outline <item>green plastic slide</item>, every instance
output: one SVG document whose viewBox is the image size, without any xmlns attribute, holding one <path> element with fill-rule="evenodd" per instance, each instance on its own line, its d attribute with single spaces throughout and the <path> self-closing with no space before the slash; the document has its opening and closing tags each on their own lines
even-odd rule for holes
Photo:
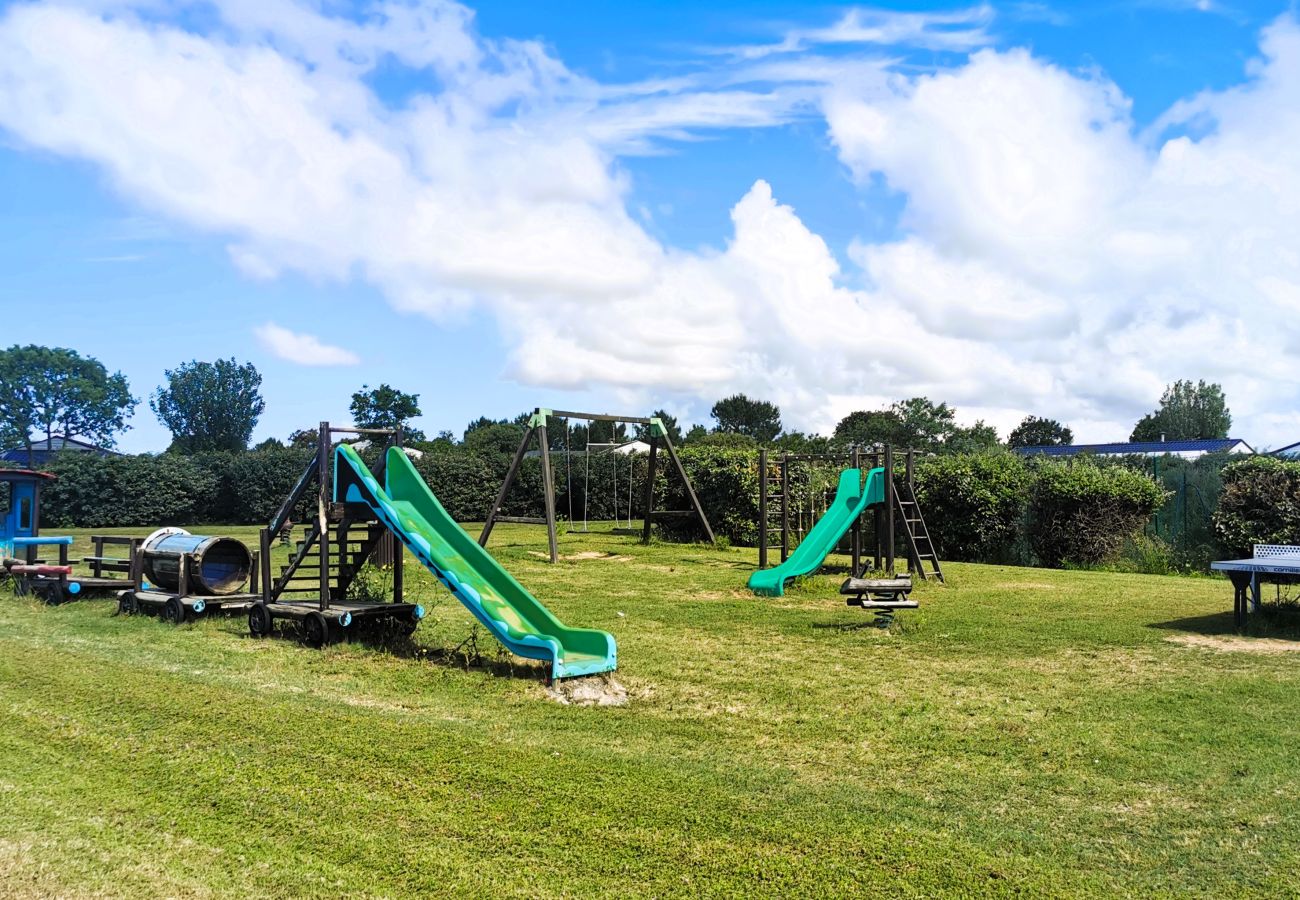
<svg viewBox="0 0 1300 900">
<path fill-rule="evenodd" d="M 365 503 L 431 573 L 432 572 L 509 651 L 523 657 L 550 661 L 554 679 L 613 671 L 616 667 L 616 645 L 613 636 L 601 630 L 570 628 L 563 624 L 451 518 L 400 448 L 389 448 L 385 460 L 385 487 L 381 487 L 354 449 L 344 444 L 336 448 L 333 493 L 336 502 Z"/>
<path fill-rule="evenodd" d="M 850 468 L 842 471 L 834 501 L 822 517 L 783 563 L 773 568 L 754 572 L 749 578 L 748 587 L 760 596 L 783 596 L 785 581 L 818 571 L 827 556 L 835 547 L 841 538 L 867 507 L 884 501 L 883 468 L 869 470 L 864 487 L 860 469 Z"/>
</svg>

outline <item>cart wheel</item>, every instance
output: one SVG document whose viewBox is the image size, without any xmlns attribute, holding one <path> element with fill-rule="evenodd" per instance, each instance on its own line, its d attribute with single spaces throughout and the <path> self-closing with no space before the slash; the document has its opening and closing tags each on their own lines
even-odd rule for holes
<svg viewBox="0 0 1300 900">
<path fill-rule="evenodd" d="M 134 596 L 129 593 L 124 593 L 119 599 L 118 610 L 119 614 L 129 616 L 137 614 L 139 610 L 138 604 Z"/>
<path fill-rule="evenodd" d="M 325 618 L 319 611 L 311 611 L 302 621 L 304 636 L 304 641 L 308 646 L 318 649 L 323 648 L 328 641 L 329 635 L 329 627 Z"/>
<path fill-rule="evenodd" d="M 248 623 L 250 635 L 255 638 L 261 638 L 269 636 L 272 630 L 272 617 L 265 603 L 258 602 L 251 606 L 248 613 Z"/>
<path fill-rule="evenodd" d="M 398 621 L 397 627 L 400 634 L 408 637 L 414 634 L 421 620 L 413 611 L 407 618 Z"/>
<path fill-rule="evenodd" d="M 165 621 L 178 625 L 185 621 L 186 612 L 184 607 L 179 598 L 173 597 L 166 601 L 161 612 L 161 618 Z"/>
<path fill-rule="evenodd" d="M 68 597 L 63 585 L 59 582 L 55 581 L 45 585 L 42 591 L 43 600 L 52 605 L 56 605 L 64 602 Z"/>
</svg>

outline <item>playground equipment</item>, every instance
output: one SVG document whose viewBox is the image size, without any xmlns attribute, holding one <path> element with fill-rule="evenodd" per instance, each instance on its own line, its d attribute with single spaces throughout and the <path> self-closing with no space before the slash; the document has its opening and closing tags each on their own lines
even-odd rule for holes
<svg viewBox="0 0 1300 900">
<path fill-rule="evenodd" d="M 118 593 L 119 611 L 127 615 L 145 611 L 156 612 L 163 620 L 178 624 L 202 614 L 243 612 L 260 597 L 257 580 L 257 555 L 250 552 L 243 543 L 229 537 L 197 536 L 179 528 L 164 528 L 133 542 L 129 576 L 136 586 Z M 247 594 L 240 591 L 251 578 L 253 582 Z"/>
<path fill-rule="evenodd" d="M 551 468 L 551 455 L 547 428 L 549 418 L 565 419 L 566 437 L 566 457 L 568 421 L 572 419 L 586 420 L 589 424 L 596 422 L 645 425 L 649 431 L 648 467 L 643 493 L 644 517 L 640 532 L 643 541 L 648 541 L 654 520 L 670 517 L 692 517 L 698 520 L 709 542 L 714 542 L 714 534 L 686 472 L 661 420 L 653 418 L 553 410 L 537 407 L 531 418 L 496 499 L 487 514 L 485 524 L 478 541 L 480 547 L 485 547 L 496 523 L 546 524 L 547 528 L 550 562 L 558 562 L 554 475 Z M 531 442 L 535 437 L 541 461 L 545 518 L 504 516 L 500 513 Z M 657 471 L 658 450 L 661 444 L 667 453 L 674 470 L 683 483 L 691 508 L 686 510 L 654 510 L 654 484 Z M 602 447 L 607 450 L 616 445 L 588 444 L 587 451 Z"/>
<path fill-rule="evenodd" d="M 760 497 L 759 569 L 750 576 L 749 587 L 762 596 L 781 596 L 786 580 L 815 572 L 848 532 L 851 536 L 851 573 L 841 588 L 848 604 L 884 612 L 917 606 L 907 598 L 914 575 L 943 581 L 943 573 L 917 500 L 913 480 L 914 451 L 906 451 L 903 479 L 896 478 L 893 447 L 885 446 L 879 451 L 864 454 L 856 449 L 848 454 L 783 454 L 774 466 L 766 449 L 759 452 Z M 821 517 L 791 551 L 792 471 L 796 463 L 839 462 L 848 461 L 851 466 L 841 472 L 835 498 Z M 871 571 L 884 571 L 885 577 L 867 580 L 863 549 L 863 522 L 869 509 L 874 544 Z M 900 529 L 906 541 L 908 570 L 906 578 L 896 576 L 896 538 Z M 767 569 L 771 541 L 774 534 L 780 534 L 781 563 Z M 871 467 L 864 477 L 861 464 L 864 457 Z"/>
<path fill-rule="evenodd" d="M 550 662 L 552 680 L 613 670 L 617 666 L 614 637 L 602 631 L 565 627 L 449 516 L 402 450 L 400 432 L 333 428 L 321 422 L 316 457 L 270 523 L 260 532 L 261 598 L 248 607 L 249 630 L 255 637 L 269 634 L 276 619 L 296 619 L 302 626 L 310 644 L 319 646 L 360 619 L 386 619 L 413 631 L 424 614 L 423 607 L 403 602 L 403 547 L 407 548 L 512 654 Z M 318 486 L 316 518 L 277 579 L 270 576 L 270 544 L 314 480 Z M 393 595 L 392 602 L 363 602 L 347 599 L 347 590 L 365 560 L 384 550 L 380 541 L 391 535 L 402 547 L 391 548 Z M 332 445 L 332 435 L 340 431 L 385 436 L 388 444 L 374 472 L 348 444 Z M 287 599 L 286 595 L 305 591 L 316 594 L 315 600 Z M 348 537 L 355 528 L 361 537 Z"/>
<path fill-rule="evenodd" d="M 1267 581 L 1280 586 L 1300 583 L 1300 546 L 1256 544 L 1252 548 L 1251 558 L 1211 562 L 1211 569 L 1226 573 L 1234 587 L 1234 624 L 1239 631 L 1245 626 L 1250 610 L 1258 614 L 1261 608 L 1261 583 Z"/>
<path fill-rule="evenodd" d="M 74 539 L 66 536 L 43 536 L 39 534 L 41 487 L 55 478 L 54 474 L 23 469 L 0 469 L 0 570 L 14 580 L 16 591 L 20 594 L 32 593 L 52 603 L 83 596 L 91 592 L 119 588 L 126 583 L 121 579 L 102 577 L 102 569 L 93 568 L 90 576 L 75 576 L 68 556 Z M 39 557 L 42 547 L 57 548 L 57 564 Z"/>
</svg>

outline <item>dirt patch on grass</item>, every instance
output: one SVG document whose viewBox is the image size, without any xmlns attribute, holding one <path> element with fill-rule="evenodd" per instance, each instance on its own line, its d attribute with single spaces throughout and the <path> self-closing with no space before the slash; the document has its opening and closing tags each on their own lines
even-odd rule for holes
<svg viewBox="0 0 1300 900">
<path fill-rule="evenodd" d="M 602 675 L 560 680 L 547 689 L 547 695 L 553 700 L 563 705 L 598 706 L 619 706 L 626 705 L 628 701 L 628 691 L 612 677 Z"/>
<path fill-rule="evenodd" d="M 1218 637 L 1206 635 L 1186 634 L 1166 638 L 1171 642 L 1187 646 L 1223 652 L 1232 652 L 1274 655 L 1300 652 L 1300 641 L 1294 641 L 1271 638 L 1255 638 L 1231 636 Z"/>
<path fill-rule="evenodd" d="M 620 562 L 626 562 L 631 561 L 633 557 L 602 551 L 583 551 L 571 554 L 559 554 L 558 559 L 565 561 L 602 560 Z M 530 555 L 549 560 L 549 554 L 539 551 L 529 551 Z"/>
</svg>

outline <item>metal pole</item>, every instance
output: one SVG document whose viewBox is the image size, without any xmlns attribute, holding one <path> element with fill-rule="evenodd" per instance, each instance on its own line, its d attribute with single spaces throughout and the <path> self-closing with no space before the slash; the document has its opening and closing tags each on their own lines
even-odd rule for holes
<svg viewBox="0 0 1300 900">
<path fill-rule="evenodd" d="M 759 450 L 759 477 L 760 481 L 759 502 L 759 554 L 758 565 L 761 570 L 767 568 L 768 542 L 767 450 L 764 448 Z"/>
</svg>

